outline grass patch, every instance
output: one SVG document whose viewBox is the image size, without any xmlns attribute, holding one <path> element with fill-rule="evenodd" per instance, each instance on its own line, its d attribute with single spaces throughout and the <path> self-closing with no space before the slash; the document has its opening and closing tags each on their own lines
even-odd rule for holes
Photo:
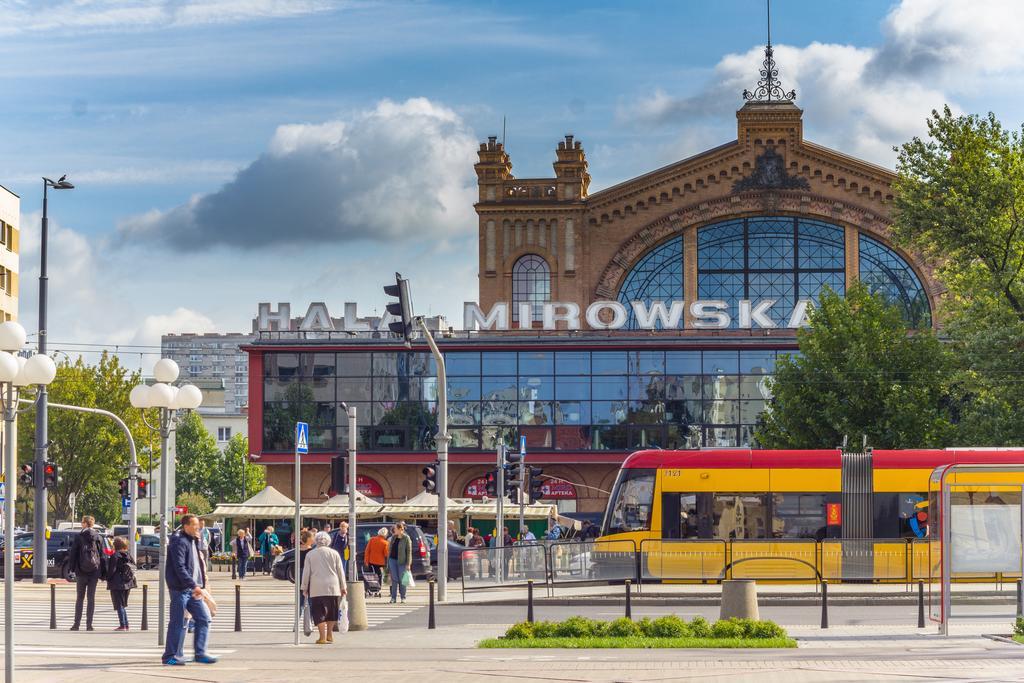
<svg viewBox="0 0 1024 683">
<path fill-rule="evenodd" d="M 1014 641 L 1018 642 L 1016 643 L 1024 644 L 1024 635 L 1013 635 L 1012 637 Z"/>
<path fill-rule="evenodd" d="M 479 643 L 479 648 L 554 648 L 577 649 L 626 648 L 656 649 L 655 648 L 796 648 L 796 641 L 787 637 L 761 638 L 709 638 L 687 637 L 655 637 L 633 636 L 625 637 L 603 636 L 584 636 L 582 637 L 554 637 L 521 639 L 493 638 L 484 640 Z"/>
</svg>

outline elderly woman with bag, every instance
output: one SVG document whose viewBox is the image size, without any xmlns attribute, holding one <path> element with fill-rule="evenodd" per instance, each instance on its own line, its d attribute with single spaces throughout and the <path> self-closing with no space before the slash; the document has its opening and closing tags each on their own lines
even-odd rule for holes
<svg viewBox="0 0 1024 683">
<path fill-rule="evenodd" d="M 331 539 L 330 535 L 324 532 L 318 532 L 315 536 L 315 548 L 306 555 L 302 572 L 301 589 L 309 600 L 311 620 L 317 625 L 319 633 L 317 644 L 333 643 L 332 630 L 338 619 L 340 606 L 347 593 L 345 572 L 340 555 L 330 547 Z"/>
</svg>

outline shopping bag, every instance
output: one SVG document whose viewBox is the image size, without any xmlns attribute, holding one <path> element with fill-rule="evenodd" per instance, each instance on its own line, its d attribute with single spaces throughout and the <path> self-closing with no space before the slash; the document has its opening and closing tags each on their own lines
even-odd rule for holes
<svg viewBox="0 0 1024 683">
<path fill-rule="evenodd" d="M 411 572 L 406 572 L 406 575 L 408 578 L 407 584 L 406 584 L 408 588 L 414 588 L 416 584 Z"/>
<path fill-rule="evenodd" d="M 304 616 L 303 619 L 303 631 L 305 636 L 310 636 L 313 630 L 310 612 L 310 603 L 308 598 L 304 598 L 305 601 L 303 607 Z"/>
<path fill-rule="evenodd" d="M 342 595 L 338 618 L 339 631 L 342 633 L 346 633 L 349 629 L 348 606 L 347 598 Z"/>
<path fill-rule="evenodd" d="M 402 574 L 400 582 L 402 586 L 409 587 L 414 584 L 414 581 L 410 571 L 406 570 Z"/>
</svg>

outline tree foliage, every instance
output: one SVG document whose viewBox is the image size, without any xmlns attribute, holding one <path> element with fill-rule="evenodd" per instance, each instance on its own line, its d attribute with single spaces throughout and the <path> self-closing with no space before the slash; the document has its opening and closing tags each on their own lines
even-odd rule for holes
<svg viewBox="0 0 1024 683">
<path fill-rule="evenodd" d="M 176 500 L 176 504 L 187 507 L 188 513 L 203 516 L 210 513 L 213 509 L 209 500 L 203 494 L 188 492 L 179 494 Z"/>
<path fill-rule="evenodd" d="M 855 442 L 866 434 L 869 444 L 881 448 L 916 448 L 946 445 L 954 432 L 952 375 L 953 359 L 949 350 L 929 331 L 909 334 L 899 310 L 861 285 L 854 285 L 844 297 L 827 290 L 822 294 L 819 306 L 810 313 L 810 327 L 798 331 L 799 355 L 780 358 L 770 385 L 774 395 L 755 435 L 759 445 L 769 448 L 826 448 L 840 445 L 845 435 Z"/>
<path fill-rule="evenodd" d="M 50 406 L 48 412 L 48 458 L 62 468 L 59 486 L 49 490 L 49 509 L 57 520 L 70 517 L 70 494 L 77 496 L 77 514 L 90 514 L 107 524 L 118 520 L 120 515 L 118 480 L 128 475 L 129 449 L 124 433 L 109 417 L 79 413 Z M 150 434 L 139 411 L 131 407 L 128 397 L 130 391 L 140 380 L 139 372 L 131 372 L 120 363 L 118 357 L 104 353 L 96 365 L 86 364 L 80 356 L 76 361 L 65 360 L 58 364 L 56 378 L 49 388 L 49 402 L 108 410 L 119 416 L 127 424 L 137 445 L 139 462 L 145 467 L 148 463 L 149 453 L 145 445 Z M 33 405 L 18 417 L 18 462 L 34 461 L 35 435 L 35 409 Z"/>
<path fill-rule="evenodd" d="M 242 502 L 242 479 L 244 470 L 246 495 L 250 496 L 265 487 L 265 468 L 248 462 L 248 440 L 239 433 L 232 438 L 223 452 L 218 447 L 214 438 L 206 429 L 200 416 L 194 412 L 186 416 L 179 425 L 176 432 L 176 488 L 179 496 L 188 493 L 198 494 L 214 504 L 225 502 Z"/>
</svg>

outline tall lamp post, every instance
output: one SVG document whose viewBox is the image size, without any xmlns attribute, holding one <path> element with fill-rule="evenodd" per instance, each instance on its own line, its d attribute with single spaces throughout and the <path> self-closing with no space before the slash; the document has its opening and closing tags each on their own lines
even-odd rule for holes
<svg viewBox="0 0 1024 683">
<path fill-rule="evenodd" d="M 191 383 L 180 387 L 171 386 L 178 379 L 179 369 L 175 361 L 163 358 L 156 362 L 153 373 L 156 383 L 151 385 L 141 384 L 133 388 L 130 394 L 130 401 L 133 406 L 143 410 L 143 417 L 147 427 L 161 435 L 159 524 L 160 530 L 158 621 L 158 644 L 164 645 L 165 581 L 168 530 L 173 518 L 173 497 L 167 496 L 173 484 L 174 456 L 169 453 L 169 437 L 181 419 L 189 411 L 198 408 L 202 402 L 202 392 Z M 138 471 L 136 466 L 130 474 L 129 492 L 135 504 Z M 160 412 L 157 425 L 151 425 L 145 418 L 145 408 L 156 408 Z"/>
<path fill-rule="evenodd" d="M 47 288 L 48 284 L 47 267 L 48 221 L 48 189 L 61 190 L 73 189 L 74 185 L 66 180 L 65 174 L 56 181 L 43 177 L 43 207 L 41 227 L 39 291 L 38 312 L 38 355 L 46 355 L 47 325 Z M 37 392 L 35 454 L 34 472 L 43 472 L 45 465 L 48 440 L 47 390 L 45 385 L 39 385 Z M 35 489 L 33 540 L 34 557 L 46 557 L 47 491 L 44 481 L 39 481 Z M 35 562 L 33 566 L 33 583 L 45 583 L 47 578 L 46 563 Z"/>
<path fill-rule="evenodd" d="M 4 537 L 8 543 L 4 554 L 5 682 L 10 683 L 14 680 L 14 564 L 13 541 L 15 536 L 14 527 L 14 514 L 17 490 L 16 482 L 15 423 L 17 417 L 18 395 L 20 389 L 33 384 L 42 388 L 51 383 L 56 376 L 56 366 L 48 356 L 40 354 L 27 358 L 14 356 L 12 352 L 20 351 L 25 344 L 26 332 L 19 323 L 8 321 L 0 324 L 0 387 L 4 425 L 4 442 L 3 465 L 6 493 L 4 500 Z M 43 553 L 33 555 L 33 566 L 41 565 L 46 572 L 46 553 L 44 544 Z M 43 467 L 33 471 L 38 480 L 42 479 Z M 37 490 L 42 482 L 37 480 Z"/>
</svg>

